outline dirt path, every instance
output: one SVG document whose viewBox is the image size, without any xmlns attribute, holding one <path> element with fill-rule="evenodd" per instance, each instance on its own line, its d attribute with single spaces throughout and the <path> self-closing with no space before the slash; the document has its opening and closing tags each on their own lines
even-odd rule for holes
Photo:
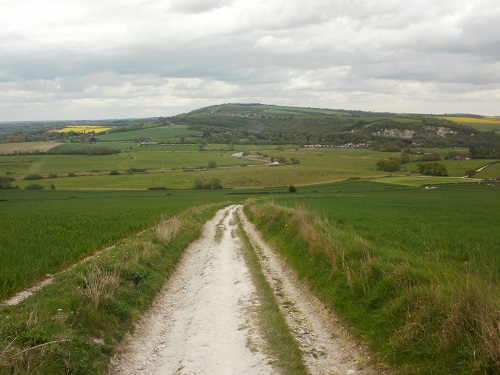
<svg viewBox="0 0 500 375">
<path fill-rule="evenodd" d="M 170 279 L 149 312 L 137 328 L 136 333 L 130 340 L 125 352 L 114 360 L 110 373 L 129 374 L 266 374 L 274 373 L 265 355 L 258 351 L 252 351 L 247 345 L 254 335 L 256 323 L 248 309 L 255 303 L 255 290 L 249 272 L 241 255 L 239 241 L 232 238 L 232 230 L 236 225 L 231 218 L 237 206 L 232 206 L 218 212 L 205 226 L 202 236 L 188 248 L 175 274 Z"/>
<path fill-rule="evenodd" d="M 188 247 L 177 269 L 162 290 L 151 308 L 138 325 L 135 332 L 112 361 L 108 374 L 278 374 L 278 370 L 270 365 L 273 359 L 268 357 L 255 314 L 255 307 L 258 303 L 255 287 L 241 253 L 241 241 L 234 235 L 237 223 L 233 215 L 239 215 L 242 219 L 244 229 L 263 262 L 263 269 L 279 297 L 278 301 L 300 347 L 307 367 L 311 374 L 358 374 L 379 373 L 365 364 L 367 356 L 339 324 L 337 319 L 316 300 L 310 298 L 310 293 L 295 280 L 284 264 L 274 255 L 242 213 L 241 206 L 231 206 L 218 212 L 204 227 L 202 236 Z"/>
</svg>

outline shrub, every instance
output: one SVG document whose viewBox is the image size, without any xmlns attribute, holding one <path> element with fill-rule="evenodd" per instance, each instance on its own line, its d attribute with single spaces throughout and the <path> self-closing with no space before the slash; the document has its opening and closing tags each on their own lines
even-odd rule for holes
<svg viewBox="0 0 500 375">
<path fill-rule="evenodd" d="M 39 180 L 43 178 L 41 175 L 37 174 L 31 174 L 26 176 L 22 179 L 25 180 Z"/>
<path fill-rule="evenodd" d="M 41 190 L 45 188 L 42 185 L 38 184 L 30 184 L 25 187 L 25 190 Z"/>
<path fill-rule="evenodd" d="M 48 178 L 57 178 L 58 176 L 59 175 L 55 174 L 52 173 L 48 175 Z"/>
<path fill-rule="evenodd" d="M 390 159 L 380 159 L 377 163 L 377 169 L 385 171 L 390 172 L 398 171 L 400 168 L 400 162 L 396 160 Z"/>
<path fill-rule="evenodd" d="M 119 172 L 115 170 L 113 170 L 108 173 L 111 175 L 119 175 Z"/>
<path fill-rule="evenodd" d="M 162 186 L 159 186 L 155 187 L 150 187 L 146 190 L 170 190 L 170 188 Z"/>
<path fill-rule="evenodd" d="M 14 178 L 8 177 L 1 177 L 0 175 L 0 189 L 7 189 L 12 188 L 12 186 L 11 182 L 14 181 Z"/>
<path fill-rule="evenodd" d="M 297 191 L 296 187 L 292 185 L 290 185 L 288 189 L 290 193 L 293 193 Z"/>
<path fill-rule="evenodd" d="M 69 177 L 76 177 L 76 174 L 72 172 L 70 172 L 66 175 Z"/>
<path fill-rule="evenodd" d="M 217 163 L 214 161 L 209 161 L 208 166 L 210 168 L 217 168 Z"/>
</svg>

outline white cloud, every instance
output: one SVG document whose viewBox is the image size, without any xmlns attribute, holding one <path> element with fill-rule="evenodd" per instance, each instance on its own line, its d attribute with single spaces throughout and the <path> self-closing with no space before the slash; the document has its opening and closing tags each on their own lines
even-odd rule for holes
<svg viewBox="0 0 500 375">
<path fill-rule="evenodd" d="M 362 0 L 342 1 L 312 0 L 306 4 L 295 0 L 173 0 L 169 1 L 147 0 L 47 0 L 42 3 L 37 0 L 4 0 L 0 17 L 0 120 L 51 118 L 88 118 L 132 116 L 170 115 L 223 101 L 243 101 L 369 110 L 433 112 L 471 112 L 498 115 L 498 96 L 500 82 L 500 3 L 493 0 L 417 0 L 407 3 L 396 0 Z"/>
</svg>

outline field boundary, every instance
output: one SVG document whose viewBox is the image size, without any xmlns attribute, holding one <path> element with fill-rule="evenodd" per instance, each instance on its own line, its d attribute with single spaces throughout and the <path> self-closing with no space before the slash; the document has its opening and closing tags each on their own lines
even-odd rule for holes
<svg viewBox="0 0 500 375">
<path fill-rule="evenodd" d="M 22 302 L 35 293 L 51 283 L 55 277 L 73 269 L 77 266 L 85 263 L 95 258 L 104 252 L 112 249 L 125 240 L 135 237 L 155 228 L 156 224 L 152 226 L 135 233 L 129 236 L 123 238 L 111 245 L 100 249 L 78 261 L 53 274 L 49 274 L 43 279 L 37 282 L 33 285 L 18 292 L 13 296 L 3 300 L 0 300 L 0 307 L 5 306 L 13 306 Z"/>
</svg>

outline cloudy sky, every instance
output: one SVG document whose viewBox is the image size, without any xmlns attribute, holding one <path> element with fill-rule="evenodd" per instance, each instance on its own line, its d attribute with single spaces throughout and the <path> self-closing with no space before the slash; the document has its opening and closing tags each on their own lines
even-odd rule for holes
<svg viewBox="0 0 500 375">
<path fill-rule="evenodd" d="M 500 0 L 490 0 L 161 0 L 0 0 L 0 121 L 123 118 L 173 115 L 209 105 L 231 102 L 257 102 L 269 104 L 375 111 L 432 113 L 473 113 L 500 116 Z"/>
</svg>

